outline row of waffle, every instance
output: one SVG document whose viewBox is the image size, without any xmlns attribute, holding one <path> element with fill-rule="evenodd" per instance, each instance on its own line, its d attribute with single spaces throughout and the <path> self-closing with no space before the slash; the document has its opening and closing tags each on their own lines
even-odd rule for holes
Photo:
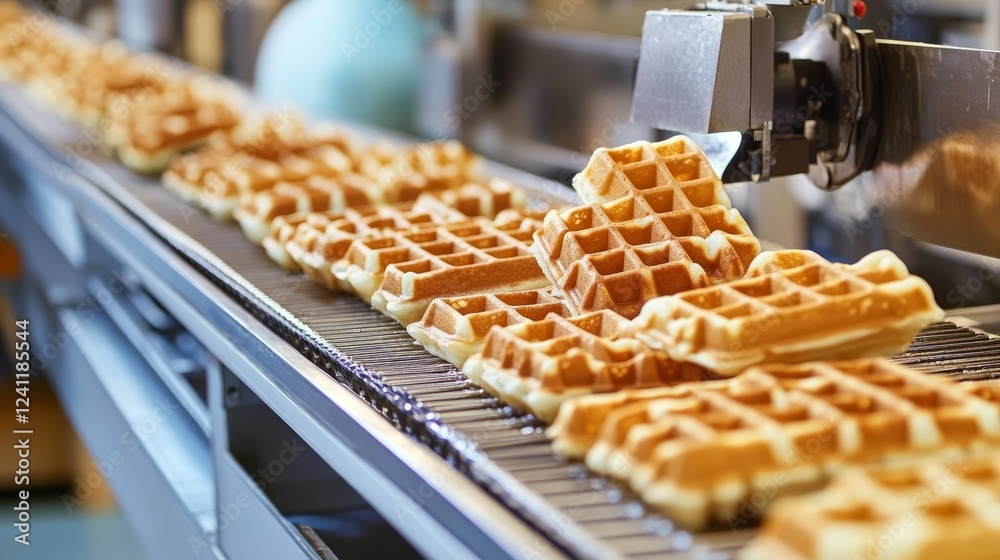
<svg viewBox="0 0 1000 560">
<path fill-rule="evenodd" d="M 90 149 L 99 148 L 115 155 L 129 168 L 146 173 L 160 172 L 176 154 L 204 144 L 211 139 L 230 135 L 240 124 L 246 99 L 241 92 L 217 79 L 182 69 L 159 56 L 134 54 L 118 43 L 96 41 L 60 24 L 45 12 L 24 10 L 13 2 L 0 2 L 0 35 L 6 39 L 0 43 L 0 78 L 25 84 L 37 99 L 85 127 Z"/>
<path fill-rule="evenodd" d="M 306 211 L 336 211 L 382 204 L 408 205 L 427 193 L 438 200 L 437 209 L 456 208 L 469 216 L 495 217 L 499 210 L 524 207 L 523 193 L 511 184 L 483 177 L 475 157 L 455 141 L 407 147 L 378 142 L 366 146 L 351 132 L 335 127 L 308 128 L 293 111 L 247 112 L 243 93 L 212 77 L 182 68 L 158 56 L 133 54 L 116 42 L 96 42 L 60 25 L 41 12 L 30 13 L 9 2 L 0 2 L 0 33 L 11 39 L 0 48 L 0 77 L 25 84 L 42 101 L 82 124 L 92 145 L 116 154 L 126 166 L 143 173 L 165 171 L 162 184 L 182 199 L 222 220 L 237 219 L 250 239 L 260 244 L 275 217 Z"/>
<path fill-rule="evenodd" d="M 590 470 L 622 482 L 678 525 L 697 530 L 711 525 L 736 530 L 751 526 L 763 514 L 763 528 L 742 555 L 745 560 L 825 558 L 907 559 L 964 558 L 992 559 L 1000 532 L 1000 450 L 1000 387 L 994 383 L 959 383 L 918 372 L 882 359 L 759 365 L 732 379 L 691 383 L 682 386 L 579 397 L 566 403 L 550 430 L 555 449 L 571 460 L 583 460 Z"/>
</svg>

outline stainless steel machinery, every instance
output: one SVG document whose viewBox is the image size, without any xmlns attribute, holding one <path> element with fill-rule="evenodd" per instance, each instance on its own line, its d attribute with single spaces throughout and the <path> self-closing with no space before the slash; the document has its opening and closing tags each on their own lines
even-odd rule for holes
<svg viewBox="0 0 1000 560">
<path fill-rule="evenodd" d="M 874 248 L 891 247 L 917 272 L 929 276 L 944 305 L 990 302 L 1000 294 L 993 272 L 975 298 L 945 297 L 981 269 L 998 270 L 1000 239 L 993 223 L 996 127 L 1000 116 L 991 97 L 998 53 L 919 42 L 948 42 L 997 48 L 1000 12 L 992 3 L 870 0 L 866 17 L 855 18 L 853 2 L 812 0 L 608 2 L 527 0 L 509 3 L 466 0 L 433 13 L 437 32 L 428 43 L 422 130 L 428 136 L 456 135 L 492 157 L 568 183 L 596 147 L 687 132 L 703 145 L 727 183 L 760 184 L 732 191 L 762 236 L 794 246 L 809 246 L 834 258 L 853 259 Z M 475 89 L 481 77 L 497 85 L 487 96 Z M 849 186 L 831 194 L 805 187 L 809 183 L 828 190 Z M 964 250 L 983 258 L 937 248 Z"/>
<path fill-rule="evenodd" d="M 885 194 L 888 226 L 918 240 L 1000 257 L 1000 238 L 993 223 L 997 174 L 995 145 L 1000 116 L 992 101 L 992 84 L 1000 77 L 998 52 L 875 39 L 874 31 L 852 31 L 830 2 L 818 9 L 814 0 L 790 0 L 779 2 L 708 2 L 699 10 L 662 10 L 646 13 L 635 86 L 633 118 L 660 128 L 695 133 L 738 131 L 744 139 L 724 179 L 766 181 L 772 176 L 806 173 L 819 188 L 836 189 L 869 171 L 875 175 L 869 184 Z M 803 27 L 811 12 L 814 20 Z"/>
</svg>

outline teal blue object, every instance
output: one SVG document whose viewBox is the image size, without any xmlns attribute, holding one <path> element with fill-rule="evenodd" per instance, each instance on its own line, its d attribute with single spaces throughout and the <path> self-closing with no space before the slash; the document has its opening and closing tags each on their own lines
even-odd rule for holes
<svg viewBox="0 0 1000 560">
<path fill-rule="evenodd" d="M 259 99 L 270 105 L 291 103 L 318 117 L 327 117 L 361 121 L 409 133 L 416 129 L 416 101 L 420 51 L 420 20 L 407 0 L 295 0 L 282 10 L 266 34 L 258 57 L 255 75 L 255 89 Z"/>
</svg>

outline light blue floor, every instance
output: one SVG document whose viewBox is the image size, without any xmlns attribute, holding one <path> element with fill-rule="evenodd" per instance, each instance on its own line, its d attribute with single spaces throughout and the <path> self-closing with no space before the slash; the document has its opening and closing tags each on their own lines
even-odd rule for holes
<svg viewBox="0 0 1000 560">
<path fill-rule="evenodd" d="M 30 504 L 31 520 L 30 547 L 13 542 L 18 530 L 13 525 L 15 500 L 12 494 L 0 494 L 0 560 L 134 560 L 140 560 L 146 557 L 127 523 L 117 511 L 108 514 L 96 515 L 84 513 L 77 510 L 72 514 L 67 511 L 57 493 L 33 495 Z"/>
</svg>

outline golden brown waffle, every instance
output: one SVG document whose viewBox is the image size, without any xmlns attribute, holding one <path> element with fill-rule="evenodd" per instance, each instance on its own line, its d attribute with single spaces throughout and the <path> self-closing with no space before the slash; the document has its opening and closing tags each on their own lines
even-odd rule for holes
<svg viewBox="0 0 1000 560">
<path fill-rule="evenodd" d="M 422 209 L 418 203 L 409 202 L 390 205 L 380 205 L 352 208 L 337 211 L 288 216 L 286 220 L 273 225 L 270 236 L 264 239 L 263 245 L 277 262 L 290 260 L 316 282 L 334 291 L 342 289 L 332 270 L 333 265 L 344 258 L 354 240 L 382 235 L 384 231 L 401 231 L 468 219 L 455 211 L 445 214 L 439 214 Z M 343 289 L 351 290 L 348 283 Z"/>
<path fill-rule="evenodd" d="M 131 106 L 110 113 L 111 122 L 106 138 L 109 146 L 115 150 L 122 163 L 137 172 L 150 173 L 163 171 L 171 158 L 181 152 L 195 148 L 207 142 L 213 137 L 223 137 L 239 123 L 240 114 L 237 108 L 243 104 L 242 96 L 233 89 L 203 78 L 191 78 L 176 86 L 168 88 L 157 95 L 146 96 Z"/>
<path fill-rule="evenodd" d="M 948 460 L 930 460 L 913 464 L 865 469 L 851 469 L 836 476 L 827 489 L 811 495 L 779 500 L 767 514 L 762 530 L 740 557 L 745 560 L 836 558 L 866 558 L 890 560 L 935 560 L 943 558 L 994 559 L 1000 546 L 1000 527 L 996 522 L 1000 504 L 1000 453 L 990 452 L 979 456 Z"/>
<path fill-rule="evenodd" d="M 694 187 L 660 187 L 603 204 L 590 204 L 559 213 L 549 213 L 532 249 L 549 280 L 562 291 L 570 308 L 578 314 L 601 309 L 612 310 L 628 318 L 635 318 L 645 302 L 651 299 L 742 277 L 748 264 L 760 252 L 760 245 L 737 210 L 717 204 L 703 208 L 697 205 L 712 200 L 702 189 L 711 187 L 700 185 Z"/>
<path fill-rule="evenodd" d="M 301 268 L 288 251 L 287 246 L 294 238 L 299 227 L 307 223 L 313 212 L 303 212 L 278 217 L 273 221 L 268 235 L 261 242 L 262 246 L 269 257 L 277 264 L 289 272 L 299 272 Z"/>
<path fill-rule="evenodd" d="M 226 151 L 205 149 L 175 158 L 161 179 L 164 187 L 178 195 L 181 199 L 207 211 L 216 218 L 222 220 L 231 219 L 234 212 L 246 194 L 271 190 L 280 180 L 288 180 L 290 173 L 280 163 L 240 153 L 233 154 Z"/>
<path fill-rule="evenodd" d="M 409 324 L 407 332 L 429 352 L 451 363 L 461 369 L 468 358 L 480 351 L 487 335 L 492 327 L 505 327 L 543 319 L 551 313 L 564 317 L 570 317 L 570 312 L 561 299 L 553 295 L 551 288 L 519 292 L 471 295 L 437 299 L 432 302 L 420 321 Z"/>
<path fill-rule="evenodd" d="M 452 199 L 455 204 L 444 204 L 437 195 L 423 195 L 415 202 L 377 205 L 325 212 L 277 216 L 262 243 L 271 258 L 284 268 L 293 271 L 303 269 L 317 282 L 333 290 L 338 290 L 338 284 L 330 269 L 334 263 L 343 258 L 351 242 L 355 239 L 384 230 L 401 231 L 423 225 L 465 221 L 477 215 L 465 215 L 459 210 L 490 212 L 507 205 L 520 206 L 522 197 L 519 190 L 509 191 L 490 181 L 489 187 L 481 184 L 469 184 L 461 188 Z M 496 214 L 495 224 L 502 227 L 523 222 L 537 213 L 509 208 Z"/>
<path fill-rule="evenodd" d="M 427 210 L 441 214 L 457 210 L 463 215 L 471 217 L 482 217 L 493 219 L 499 214 L 507 210 L 522 212 L 525 206 L 526 196 L 521 188 L 508 181 L 496 177 L 487 180 L 468 182 L 455 189 L 434 192 L 421 195 L 421 206 Z"/>
<path fill-rule="evenodd" d="M 351 172 L 353 163 L 331 138 L 328 145 L 311 145 L 300 140 L 294 143 L 284 140 L 269 144 L 249 137 L 236 142 L 214 143 L 195 152 L 174 159 L 163 177 L 163 185 L 185 200 L 206 210 L 218 219 L 229 220 L 242 205 L 242 225 L 254 239 L 266 234 L 274 217 L 294 212 L 296 208 L 310 206 L 304 195 L 286 187 L 279 192 L 272 192 L 281 181 L 297 184 L 307 191 L 312 187 L 329 191 L 334 200 L 329 206 L 315 208 L 322 210 L 372 203 L 375 187 L 369 179 Z M 255 138 L 267 138 L 268 134 Z"/>
<path fill-rule="evenodd" d="M 516 213 L 524 206 L 525 195 L 520 188 L 506 181 L 497 178 L 484 182 L 468 183 L 455 190 L 423 194 L 419 199 L 419 210 L 443 217 L 454 216 L 458 219 L 469 217 L 486 217 L 492 219 L 505 211 L 512 210 Z M 271 224 L 277 217 L 303 211 L 303 207 L 310 206 L 301 196 L 293 196 L 268 190 L 246 198 L 236 216 L 248 237 L 256 243 L 261 243 L 263 239 L 269 236 Z M 332 182 L 345 185 L 336 193 L 337 199 L 327 208 L 320 208 L 313 203 L 311 207 L 314 211 L 335 210 L 373 204 L 371 184 L 361 175 L 340 176 Z M 520 214 L 514 214 L 517 220 L 521 218 Z"/>
<path fill-rule="evenodd" d="M 904 264 L 890 251 L 876 251 L 854 265 L 832 264 L 810 251 L 764 252 L 752 263 L 744 279 L 649 301 L 633 324 L 634 335 L 656 348 L 661 348 L 677 360 L 693 362 L 724 376 L 734 375 L 757 363 L 792 363 L 812 360 L 841 359 L 894 354 L 903 351 L 920 328 L 944 318 L 926 281 L 909 274 Z"/>
<path fill-rule="evenodd" d="M 755 368 L 730 381 L 683 385 L 670 393 L 660 390 L 622 395 L 584 397 L 567 402 L 550 431 L 556 450 L 576 457 L 585 449 L 587 466 L 596 472 L 625 480 L 645 501 L 682 526 L 700 530 L 712 519 L 743 525 L 753 520 L 741 517 L 744 508 L 759 513 L 776 496 L 814 489 L 825 483 L 830 473 L 845 465 L 910 460 L 923 457 L 961 455 L 979 446 L 1000 444 L 1000 393 L 969 384 L 958 384 L 879 359 L 848 362 L 766 366 Z"/>
<path fill-rule="evenodd" d="M 309 212 L 334 211 L 352 207 L 371 205 L 374 201 L 369 197 L 370 183 L 363 176 L 343 174 L 333 179 L 326 179 L 317 175 L 295 182 L 280 182 L 274 188 L 257 193 L 243 195 L 243 203 L 234 211 L 233 216 L 239 223 L 246 236 L 253 242 L 260 244 L 270 233 L 271 225 L 275 218 L 299 212 Z"/>
<path fill-rule="evenodd" d="M 441 297 L 535 289 L 549 285 L 530 252 L 530 244 L 538 223 L 527 219 L 498 224 L 486 219 L 444 225 L 416 232 L 395 232 L 381 239 L 355 241 L 343 262 L 334 266 L 334 274 L 342 281 L 348 282 L 355 292 L 371 302 L 373 307 L 404 325 L 420 320 L 432 300 Z"/>
<path fill-rule="evenodd" d="M 684 192 L 689 203 L 696 207 L 720 205 L 730 209 L 731 203 L 723 185 L 700 148 L 691 140 L 681 135 L 665 141 L 654 143 L 642 141 L 614 148 L 598 148 L 584 170 L 574 178 L 574 188 L 586 203 L 600 203 L 641 194 L 647 196 L 663 191 Z"/>
<path fill-rule="evenodd" d="M 495 327 L 489 332 L 481 352 L 469 358 L 462 369 L 472 380 L 509 403 L 527 411 L 543 421 L 552 422 L 561 404 L 580 395 L 615 392 L 630 388 L 660 387 L 705 379 L 704 371 L 697 367 L 673 362 L 665 353 L 653 350 L 641 342 L 624 336 L 628 321 L 616 313 L 605 310 L 567 319 L 551 313 L 543 320 L 524 323 L 506 328 Z"/>
<path fill-rule="evenodd" d="M 457 141 L 422 143 L 401 151 L 390 151 L 386 148 L 375 148 L 362 165 L 362 171 L 374 178 L 379 186 L 381 202 L 390 203 L 414 201 L 422 194 L 454 190 L 469 182 L 479 179 L 479 158 Z M 384 162 L 383 155 L 388 156 Z"/>
<path fill-rule="evenodd" d="M 417 320 L 432 299 L 454 295 L 516 289 L 522 283 L 533 284 L 523 289 L 533 289 L 547 283 L 528 252 L 532 229 L 521 229 L 521 222 L 510 222 L 498 227 L 487 219 L 469 219 L 412 229 L 392 230 L 356 241 L 342 260 L 336 263 L 333 270 L 342 285 L 369 301 L 387 274 L 396 279 L 390 289 L 405 288 L 408 296 L 428 297 L 417 316 Z M 447 288 L 438 283 L 447 271 Z M 414 295 L 414 279 L 419 285 Z M 399 281 L 405 274 L 405 287 Z M 498 274 L 497 269 L 502 267 L 504 273 Z M 445 293 L 430 293 L 440 289 Z"/>
</svg>

